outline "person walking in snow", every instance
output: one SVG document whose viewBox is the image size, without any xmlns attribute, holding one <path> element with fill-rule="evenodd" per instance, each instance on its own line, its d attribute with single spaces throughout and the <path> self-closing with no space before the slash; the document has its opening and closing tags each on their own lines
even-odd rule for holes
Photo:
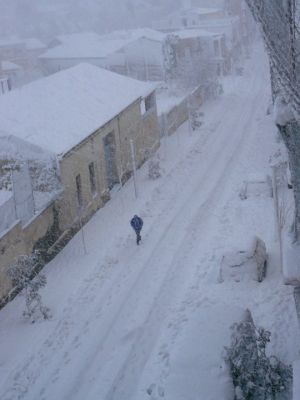
<svg viewBox="0 0 300 400">
<path fill-rule="evenodd" d="M 141 237 L 140 233 L 143 225 L 143 220 L 137 215 L 133 215 L 135 216 L 131 219 L 130 223 L 135 232 L 137 237 L 136 240 L 138 246 L 140 241 L 141 241 Z"/>
</svg>

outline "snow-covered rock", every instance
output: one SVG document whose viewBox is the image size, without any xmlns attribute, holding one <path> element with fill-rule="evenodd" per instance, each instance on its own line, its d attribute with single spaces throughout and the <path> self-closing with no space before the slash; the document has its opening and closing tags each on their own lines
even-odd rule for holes
<svg viewBox="0 0 300 400">
<path fill-rule="evenodd" d="M 290 105 L 286 103 L 286 102 L 282 96 L 277 96 L 274 102 L 273 116 L 275 124 L 280 126 L 284 126 L 295 119 L 295 117 Z"/>
</svg>

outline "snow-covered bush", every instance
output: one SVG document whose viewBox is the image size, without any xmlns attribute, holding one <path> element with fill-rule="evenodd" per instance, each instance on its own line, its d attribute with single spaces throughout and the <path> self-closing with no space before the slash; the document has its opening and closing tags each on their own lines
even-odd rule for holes
<svg viewBox="0 0 300 400">
<path fill-rule="evenodd" d="M 32 323 L 41 317 L 48 320 L 51 316 L 50 309 L 42 304 L 42 299 L 39 290 L 47 284 L 46 275 L 40 273 L 34 277 L 34 269 L 38 262 L 38 253 L 36 252 L 29 256 L 25 255 L 19 256 L 14 265 L 11 266 L 8 270 L 8 274 L 12 280 L 13 286 L 25 296 L 25 310 L 23 311 L 23 315 L 26 319 L 30 319 Z"/>
<path fill-rule="evenodd" d="M 295 118 L 291 105 L 286 103 L 285 99 L 281 96 L 279 95 L 275 98 L 274 103 L 273 116 L 275 124 L 281 126 L 285 126 L 290 122 L 296 119 Z"/>
<path fill-rule="evenodd" d="M 225 358 L 229 365 L 235 389 L 235 400 L 288 400 L 292 384 L 292 367 L 284 364 L 274 356 L 267 357 L 266 352 L 266 347 L 270 340 L 270 332 L 262 328 L 256 328 L 249 310 L 247 310 L 245 318 L 241 323 L 235 323 L 232 327 L 231 346 L 225 349 L 226 353 Z"/>
<path fill-rule="evenodd" d="M 201 118 L 203 115 L 203 113 L 195 110 L 194 110 L 190 112 L 190 121 L 191 127 L 193 131 L 201 127 L 202 123 Z"/>
<path fill-rule="evenodd" d="M 158 179 L 161 175 L 161 169 L 160 162 L 159 158 L 153 158 L 149 160 L 148 167 L 148 177 L 153 180 Z"/>
<path fill-rule="evenodd" d="M 42 162 L 38 160 L 31 160 L 29 163 L 30 173 L 32 182 L 33 190 L 41 192 L 55 192 L 60 190 L 61 186 L 59 180 L 57 168 L 55 161 L 56 160 L 52 160 L 47 162 Z"/>
</svg>

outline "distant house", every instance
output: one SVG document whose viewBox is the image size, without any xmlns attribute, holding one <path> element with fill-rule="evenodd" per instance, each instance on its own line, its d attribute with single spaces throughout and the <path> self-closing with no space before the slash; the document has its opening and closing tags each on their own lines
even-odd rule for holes
<svg viewBox="0 0 300 400">
<path fill-rule="evenodd" d="M 88 63 L 100 67 L 109 68 L 108 57 L 115 52 L 119 50 L 124 44 L 124 40 L 101 40 L 99 36 L 95 34 L 79 33 L 81 34 L 64 35 L 53 40 L 50 44 L 50 49 L 44 53 L 39 58 L 40 64 L 43 70 L 46 74 L 52 74 L 57 72 L 77 65 L 80 63 Z"/>
<path fill-rule="evenodd" d="M 190 8 L 183 8 L 178 10 L 171 14 L 166 18 L 159 21 L 153 23 L 153 28 L 159 30 L 167 32 L 171 32 L 175 30 L 188 29 L 196 29 L 201 27 L 203 23 L 207 22 L 208 23 L 213 20 L 223 18 L 225 17 L 225 13 L 222 9 L 212 8 L 206 8 L 192 7 Z"/>
<path fill-rule="evenodd" d="M 50 43 L 50 49 L 39 57 L 42 66 L 45 72 L 49 74 L 74 66 L 81 62 L 87 62 L 136 79 L 147 81 L 153 81 L 162 80 L 164 76 L 163 54 L 162 50 L 163 42 L 165 35 L 160 32 L 145 28 L 125 31 L 117 31 L 101 36 L 91 32 L 86 32 L 74 34 L 59 36 Z"/>
<path fill-rule="evenodd" d="M 222 34 L 225 36 L 226 42 L 226 46 L 228 53 L 228 57 L 231 57 L 233 60 L 239 56 L 241 52 L 242 36 L 241 29 L 240 20 L 238 16 L 230 16 L 221 18 L 210 21 L 206 21 L 200 24 L 199 28 L 207 30 L 211 32 Z"/>
<path fill-rule="evenodd" d="M 222 35 L 224 36 L 226 44 L 222 56 L 224 59 L 226 71 L 230 71 L 231 67 L 232 61 L 238 58 L 241 51 L 242 40 L 241 21 L 240 17 L 235 15 L 227 15 L 225 11 L 221 9 L 193 7 L 191 8 L 184 8 L 175 12 L 165 19 L 158 21 L 153 24 L 154 29 L 157 29 L 163 32 L 171 32 L 173 33 L 180 30 L 203 30 Z"/>
<path fill-rule="evenodd" d="M 13 63 L 22 68 L 22 79 L 18 79 L 18 85 L 26 83 L 31 81 L 37 78 L 42 76 L 39 70 L 39 65 L 38 56 L 43 53 L 46 49 L 46 45 L 42 43 L 39 39 L 33 38 L 16 38 L 4 38 L 0 40 L 0 60 Z"/>
<path fill-rule="evenodd" d="M 10 38 L 4 38 L 0 40 L 0 58 L 3 60 L 7 60 L 15 63 L 24 67 L 25 69 L 34 62 L 41 53 L 46 50 L 47 46 L 38 39 L 34 38 L 17 38 L 14 37 Z"/>
<path fill-rule="evenodd" d="M 212 76 L 226 75 L 228 71 L 227 69 L 226 48 L 226 44 L 225 35 L 200 29 L 187 29 L 173 32 L 173 36 L 177 39 L 175 43 L 175 47 L 177 60 L 178 63 L 186 63 L 188 59 L 195 63 L 198 57 L 199 64 L 204 60 L 210 70 Z"/>
<path fill-rule="evenodd" d="M 4 95 L 4 94 L 9 92 L 11 89 L 11 85 L 8 77 L 6 76 L 0 76 L 0 95 Z"/>
<path fill-rule="evenodd" d="M 120 49 L 110 55 L 107 62 L 110 70 L 141 80 L 148 81 L 161 81 L 165 79 L 163 47 L 166 35 L 158 31 L 147 28 L 135 29 L 124 31 L 116 31 L 101 37 L 107 41 L 124 40 L 124 43 Z"/>
<path fill-rule="evenodd" d="M 7 78 L 8 82 L 8 88 L 9 90 L 18 86 L 19 81 L 21 80 L 24 73 L 23 68 L 16 64 L 9 61 L 0 61 L 0 79 L 3 78 Z"/>
<path fill-rule="evenodd" d="M 48 45 L 48 48 L 53 48 L 63 44 L 71 44 L 76 43 L 81 46 L 81 45 L 85 45 L 87 43 L 96 42 L 100 40 L 100 35 L 94 32 L 89 32 L 83 31 L 85 32 L 72 33 L 68 34 L 60 35 L 51 40 Z"/>
</svg>

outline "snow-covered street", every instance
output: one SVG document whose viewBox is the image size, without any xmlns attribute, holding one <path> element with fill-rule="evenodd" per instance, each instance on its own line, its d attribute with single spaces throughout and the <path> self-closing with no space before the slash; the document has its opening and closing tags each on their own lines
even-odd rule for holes
<svg viewBox="0 0 300 400">
<path fill-rule="evenodd" d="M 267 57 L 259 45 L 246 63 L 244 76 L 226 78 L 224 85 L 224 95 L 203 105 L 203 126 L 190 133 L 186 123 L 175 134 L 163 141 L 159 150 L 163 172 L 162 177 L 154 181 L 148 180 L 146 164 L 138 172 L 138 199 L 135 199 L 132 179 L 113 195 L 112 200 L 91 219 L 83 229 L 88 253 L 84 254 L 81 231 L 45 269 L 48 281 L 46 288 L 42 291 L 43 301 L 52 310 L 53 319 L 31 325 L 21 319 L 24 300 L 20 295 L 0 311 L 0 400 L 142 400 L 163 398 L 167 400 L 213 400 L 230 399 L 231 387 L 222 356 L 224 346 L 229 344 L 231 323 L 239 321 L 245 308 L 250 308 L 255 322 L 271 331 L 271 351 L 289 364 L 299 355 L 300 341 L 292 288 L 283 284 L 279 263 L 272 197 L 251 197 L 243 201 L 238 196 L 243 182 L 250 174 L 272 175 L 268 160 L 278 146 L 272 117 L 266 113 L 270 99 Z M 239 281 L 227 278 L 220 280 L 220 263 L 224 253 L 248 249 L 255 234 L 266 242 L 270 260 L 266 279 L 261 283 L 244 275 Z M 129 221 L 135 212 L 144 219 L 141 245 L 137 246 Z"/>
</svg>

